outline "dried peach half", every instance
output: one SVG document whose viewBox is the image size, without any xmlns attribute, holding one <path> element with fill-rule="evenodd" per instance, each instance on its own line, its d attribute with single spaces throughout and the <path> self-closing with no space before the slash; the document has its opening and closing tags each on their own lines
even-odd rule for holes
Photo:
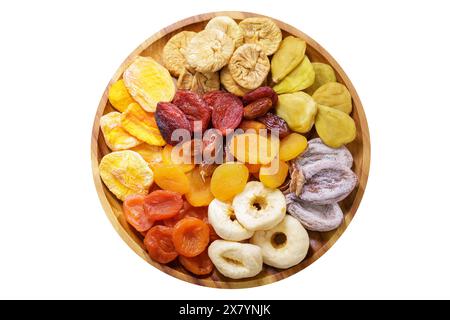
<svg viewBox="0 0 450 320">
<path fill-rule="evenodd" d="M 111 112 L 100 117 L 100 126 L 106 143 L 109 148 L 114 151 L 129 149 L 141 144 L 141 141 L 136 138 L 123 129 L 121 125 L 121 114 L 118 112 Z"/>
</svg>

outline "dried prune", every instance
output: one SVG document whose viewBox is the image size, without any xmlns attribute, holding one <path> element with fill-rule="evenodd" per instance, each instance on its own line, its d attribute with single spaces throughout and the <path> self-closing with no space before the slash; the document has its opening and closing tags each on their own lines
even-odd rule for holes
<svg viewBox="0 0 450 320">
<path fill-rule="evenodd" d="M 207 129 L 210 119 L 211 113 L 210 109 L 207 104 L 200 95 L 192 91 L 184 90 L 178 90 L 176 93 L 172 103 L 178 107 L 186 116 L 190 123 L 191 131 L 193 132 L 199 129 L 203 132 Z M 201 121 L 201 128 L 195 128 L 195 121 Z"/>
<path fill-rule="evenodd" d="M 242 119 L 243 115 L 243 106 L 242 102 L 239 97 L 227 92 L 221 91 L 214 91 L 204 95 L 204 99 L 208 104 L 212 110 L 212 121 L 213 127 L 217 129 L 225 136 L 227 129 L 235 129 L 240 123 Z"/>
<path fill-rule="evenodd" d="M 265 125 L 267 129 L 271 131 L 274 130 L 278 130 L 279 134 L 279 138 L 283 138 L 290 134 L 291 132 L 285 120 L 278 116 L 272 113 L 267 113 L 263 116 L 258 118 L 257 120 Z"/>
<path fill-rule="evenodd" d="M 274 90 L 271 87 L 265 86 L 256 89 L 250 92 L 249 92 L 242 97 L 244 105 L 246 105 L 252 102 L 260 99 L 269 97 L 272 101 L 272 105 L 274 106 L 277 104 L 278 100 L 278 96 Z"/>
<path fill-rule="evenodd" d="M 245 119 L 254 119 L 258 117 L 262 116 L 267 113 L 267 111 L 271 109 L 272 105 L 272 100 L 269 98 L 262 98 L 260 99 L 252 102 L 246 106 L 244 107 L 244 111 L 243 115 Z"/>
<path fill-rule="evenodd" d="M 189 122 L 185 114 L 175 105 L 171 103 L 161 102 L 157 104 L 155 116 L 158 127 L 165 141 L 170 144 L 173 145 L 177 144 L 178 140 L 172 139 L 172 134 L 175 130 L 180 129 L 184 129 L 189 132 L 191 132 L 191 127 Z"/>
</svg>

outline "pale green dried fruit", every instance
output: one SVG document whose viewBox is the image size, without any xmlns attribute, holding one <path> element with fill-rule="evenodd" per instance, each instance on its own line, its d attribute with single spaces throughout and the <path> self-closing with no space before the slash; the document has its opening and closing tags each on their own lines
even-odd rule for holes
<svg viewBox="0 0 450 320">
<path fill-rule="evenodd" d="M 271 66 L 272 80 L 277 83 L 287 76 L 292 71 L 298 66 L 305 56 L 306 46 L 306 42 L 298 38 L 292 36 L 288 36 L 282 41 L 279 49 L 275 53 L 273 57 L 271 62 Z"/>
<path fill-rule="evenodd" d="M 337 109 L 321 105 L 318 105 L 318 111 L 315 124 L 317 133 L 324 143 L 330 147 L 334 148 L 338 148 L 345 144 L 352 142 L 356 137 L 356 128 L 354 120 L 347 114 Z"/>
<path fill-rule="evenodd" d="M 317 111 L 316 103 L 312 97 L 305 93 L 300 91 L 300 92 L 279 95 L 278 99 L 278 103 L 276 107 L 276 114 L 285 120 L 291 130 L 301 133 L 305 133 L 311 130 Z"/>
<path fill-rule="evenodd" d="M 305 90 L 304 91 L 309 94 L 312 95 L 318 88 L 327 83 L 332 82 L 336 82 L 336 77 L 335 73 L 333 69 L 330 65 L 323 63 L 317 62 L 313 62 L 312 65 L 315 72 L 315 79 L 313 84 Z"/>
<path fill-rule="evenodd" d="M 335 82 L 330 82 L 323 85 L 316 90 L 313 95 L 314 100 L 319 104 L 334 108 L 344 112 L 350 114 L 352 110 L 352 104 L 350 92 L 348 90 L 345 86 L 339 83 Z"/>
<path fill-rule="evenodd" d="M 274 91 L 278 94 L 289 93 L 293 93 L 302 90 L 311 86 L 314 82 L 315 77 L 315 73 L 312 64 L 307 56 L 305 56 L 301 63 L 279 83 L 273 87 Z"/>
</svg>

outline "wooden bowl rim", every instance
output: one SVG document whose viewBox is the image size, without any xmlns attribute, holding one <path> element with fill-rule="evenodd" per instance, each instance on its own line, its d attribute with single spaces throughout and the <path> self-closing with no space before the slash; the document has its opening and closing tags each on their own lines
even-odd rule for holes
<svg viewBox="0 0 450 320">
<path fill-rule="evenodd" d="M 106 195 L 104 187 L 100 177 L 97 158 L 98 150 L 99 120 L 103 113 L 108 101 L 108 92 L 111 85 L 120 78 L 123 72 L 130 64 L 138 56 L 153 43 L 166 35 L 186 26 L 208 20 L 216 16 L 227 15 L 234 19 L 242 19 L 250 16 L 261 17 L 267 17 L 276 22 L 280 29 L 305 40 L 308 46 L 312 47 L 321 54 L 339 75 L 351 93 L 354 106 L 358 111 L 358 120 L 362 131 L 367 132 L 361 137 L 362 145 L 362 170 L 357 192 L 349 212 L 350 218 L 348 222 L 349 225 L 359 206 L 366 187 L 370 168 L 370 140 L 368 124 L 361 101 L 352 83 L 338 63 L 322 46 L 306 34 L 292 26 L 274 18 L 256 13 L 239 11 L 221 11 L 217 12 L 211 12 L 195 15 L 176 22 L 154 34 L 137 47 L 121 64 L 106 87 L 98 106 L 93 125 L 91 143 L 91 155 L 94 183 L 102 206 L 113 227 L 129 247 L 142 258 L 150 264 L 165 273 L 184 281 L 207 287 L 220 288 L 248 288 L 268 284 L 285 279 L 294 274 L 306 268 L 318 259 L 334 245 L 348 226 L 344 227 L 341 232 L 337 232 L 317 251 L 308 260 L 308 264 L 298 270 L 292 270 L 296 266 L 280 271 L 284 274 L 281 279 L 278 274 L 268 275 L 263 278 L 252 278 L 237 281 L 232 279 L 225 281 L 198 278 L 178 271 L 168 266 L 157 263 L 151 260 L 148 255 L 135 241 L 121 225 L 115 215 Z"/>
</svg>

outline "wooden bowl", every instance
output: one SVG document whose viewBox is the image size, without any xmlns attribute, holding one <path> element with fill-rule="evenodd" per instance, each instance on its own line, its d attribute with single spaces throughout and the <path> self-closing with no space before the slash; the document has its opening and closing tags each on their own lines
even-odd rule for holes
<svg viewBox="0 0 450 320">
<path fill-rule="evenodd" d="M 96 187 L 100 200 L 105 211 L 112 224 L 124 241 L 140 256 L 150 264 L 164 272 L 182 280 L 199 285 L 220 288 L 242 288 L 258 286 L 271 283 L 288 277 L 307 267 L 324 254 L 337 240 L 345 230 L 353 218 L 362 198 L 368 178 L 370 159 L 370 143 L 368 126 L 362 105 L 354 87 L 349 79 L 337 62 L 317 43 L 305 34 L 295 28 L 273 18 L 283 32 L 283 36 L 292 35 L 304 39 L 307 43 L 307 54 L 312 62 L 326 62 L 334 68 L 338 81 L 344 84 L 350 91 L 353 101 L 353 109 L 352 116 L 356 123 L 357 131 L 357 139 L 347 146 L 354 157 L 354 165 L 353 169 L 359 178 L 359 184 L 351 194 L 341 204 L 345 217 L 344 223 L 336 230 L 324 233 L 310 232 L 311 244 L 307 257 L 299 264 L 288 269 L 282 270 L 264 266 L 264 270 L 256 277 L 240 280 L 235 280 L 224 277 L 216 271 L 208 277 L 195 277 L 185 270 L 176 262 L 169 265 L 162 265 L 150 259 L 144 248 L 142 238 L 127 223 L 122 212 L 121 202 L 105 187 L 100 178 L 98 165 L 103 156 L 110 152 L 99 129 L 99 120 L 101 116 L 113 110 L 108 100 L 108 93 L 110 85 L 121 78 L 124 71 L 138 55 L 150 56 L 160 62 L 163 48 L 166 42 L 175 34 L 183 30 L 199 31 L 203 29 L 208 21 L 215 16 L 227 15 L 238 21 L 248 17 L 261 16 L 257 14 L 244 12 L 215 12 L 195 16 L 185 19 L 163 29 L 148 39 L 132 52 L 115 73 L 104 92 L 98 107 L 93 128 L 91 149 L 93 174 Z"/>
</svg>

